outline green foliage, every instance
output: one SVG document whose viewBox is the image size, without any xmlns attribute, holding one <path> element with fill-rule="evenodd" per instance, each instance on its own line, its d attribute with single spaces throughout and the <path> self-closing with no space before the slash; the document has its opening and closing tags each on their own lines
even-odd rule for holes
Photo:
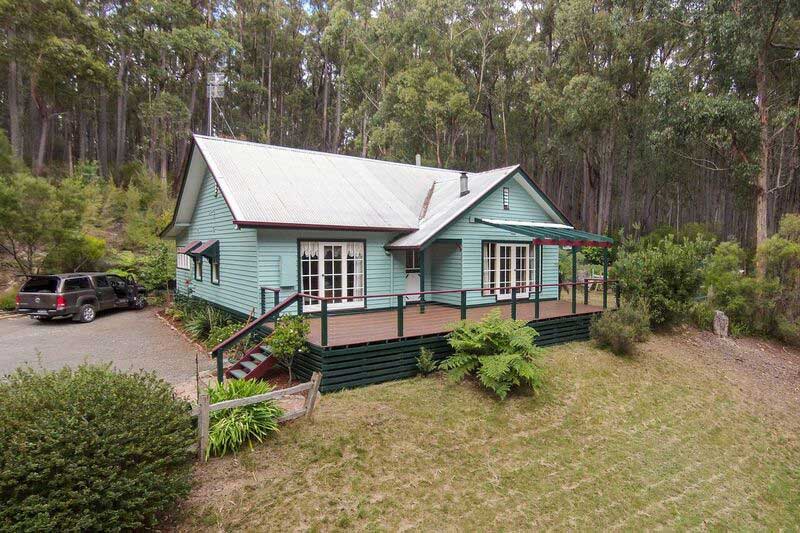
<svg viewBox="0 0 800 533">
<path fill-rule="evenodd" d="M 169 384 L 148 373 L 121 373 L 104 366 L 83 365 L 75 369 L 38 373 L 28 368 L 20 369 L 0 383 L 0 492 L 4 500 L 0 511 L 0 529 L 7 531 L 102 531 L 148 529 L 156 524 L 162 514 L 174 508 L 176 501 L 188 493 L 191 455 L 187 449 L 196 439 L 189 412 L 190 404 L 175 397 Z"/>
<path fill-rule="evenodd" d="M 193 338 L 199 341 L 203 342 L 208 338 L 210 333 L 216 328 L 227 325 L 230 321 L 229 316 L 219 309 L 211 305 L 203 305 L 196 309 L 192 309 L 185 314 L 184 323 L 184 327 L 187 333 Z"/>
<path fill-rule="evenodd" d="M 698 328 L 702 330 L 711 330 L 712 328 L 715 315 L 715 310 L 711 307 L 707 301 L 697 301 L 690 308 L 690 317 L 693 324 Z"/>
<path fill-rule="evenodd" d="M 286 368 L 289 374 L 289 381 L 291 384 L 292 378 L 292 367 L 294 356 L 305 349 L 307 345 L 307 337 L 310 332 L 310 324 L 305 316 L 288 315 L 279 317 L 274 330 L 268 339 L 268 344 L 272 351 L 272 355 L 276 358 L 279 363 Z"/>
<path fill-rule="evenodd" d="M 5 291 L 0 294 L 0 310 L 10 311 L 15 309 L 16 305 L 16 295 L 19 289 L 18 287 L 11 287 Z"/>
<path fill-rule="evenodd" d="M 703 267 L 706 259 L 713 249 L 713 243 L 702 238 L 692 241 L 685 239 L 679 243 L 668 236 L 663 238 L 654 246 L 632 248 L 621 251 L 619 257 L 612 270 L 611 276 L 620 281 L 622 293 L 628 300 L 639 300 L 645 303 L 649 312 L 651 324 L 655 326 L 679 322 L 687 316 L 691 304 L 701 288 L 703 279 Z"/>
<path fill-rule="evenodd" d="M 209 442 L 208 455 L 221 456 L 229 452 L 236 452 L 246 443 L 252 445 L 253 440 L 261 442 L 267 437 L 278 430 L 278 419 L 283 415 L 283 411 L 273 399 L 251 405 L 215 411 L 210 414 Z M 223 401 L 249 397 L 270 392 L 274 389 L 268 382 L 256 380 L 230 380 L 208 389 L 210 403 L 218 403 Z"/>
<path fill-rule="evenodd" d="M 475 375 L 481 384 L 503 400 L 513 388 L 522 386 L 534 390 L 541 386 L 543 371 L 537 362 L 544 351 L 533 344 L 537 333 L 523 321 L 510 320 L 501 318 L 499 311 L 495 310 L 486 315 L 480 322 L 465 321 L 459 322 L 447 338 L 455 353 L 438 365 L 445 370 L 454 381 L 459 381 L 470 375 Z"/>
<path fill-rule="evenodd" d="M 617 355 L 630 355 L 635 349 L 636 344 L 646 341 L 650 334 L 650 320 L 647 306 L 640 302 L 627 302 L 616 310 L 611 310 L 593 318 L 590 331 L 592 339 L 596 342 L 599 347 L 610 350 Z"/>
<path fill-rule="evenodd" d="M 416 360 L 417 369 L 424 375 L 428 375 L 437 369 L 437 364 L 434 358 L 432 351 L 426 347 L 421 347 L 419 355 Z"/>
<path fill-rule="evenodd" d="M 75 233 L 66 236 L 56 247 L 51 248 L 44 261 L 42 267 L 47 272 L 69 272 L 101 270 L 100 262 L 106 255 L 107 247 L 104 239 L 84 234 Z"/>
<path fill-rule="evenodd" d="M 227 324 L 216 326 L 211 330 L 205 342 L 207 348 L 212 349 L 222 342 L 228 339 L 243 328 L 246 324 L 239 322 L 232 322 Z M 249 333 L 225 350 L 225 354 L 228 359 L 232 361 L 238 361 L 251 346 L 251 336 Z"/>
</svg>

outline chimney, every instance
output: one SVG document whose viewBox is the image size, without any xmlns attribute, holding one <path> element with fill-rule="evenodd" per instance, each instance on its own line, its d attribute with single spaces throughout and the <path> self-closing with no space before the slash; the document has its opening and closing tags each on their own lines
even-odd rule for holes
<svg viewBox="0 0 800 533">
<path fill-rule="evenodd" d="M 421 156 L 420 154 L 416 154 L 415 158 L 415 162 L 416 166 L 421 166 Z"/>
<path fill-rule="evenodd" d="M 468 194 L 469 194 L 468 181 L 468 177 L 466 173 L 462 172 L 460 176 L 460 196 L 464 196 Z"/>
</svg>

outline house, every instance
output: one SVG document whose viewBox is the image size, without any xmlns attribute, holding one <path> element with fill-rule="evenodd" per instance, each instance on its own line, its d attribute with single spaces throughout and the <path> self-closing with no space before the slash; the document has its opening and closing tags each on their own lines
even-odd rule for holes
<svg viewBox="0 0 800 533">
<path fill-rule="evenodd" d="M 507 314 L 537 322 L 543 343 L 587 337 L 589 319 L 606 305 L 608 284 L 595 279 L 603 288 L 603 306 L 588 304 L 588 283 L 582 303 L 578 302 L 579 285 L 572 285 L 572 302 L 559 300 L 558 246 L 610 246 L 610 238 L 575 230 L 572 223 L 519 165 L 482 172 L 463 172 L 195 135 L 172 221 L 161 235 L 177 240 L 176 274 L 178 291 L 202 299 L 241 317 L 260 317 L 278 305 L 276 313 L 305 313 L 312 317 L 311 358 L 299 362 L 299 372 L 323 370 L 323 390 L 408 375 L 420 346 L 430 342 L 444 354 L 446 326 L 462 317 L 475 318 L 495 307 Z M 325 365 L 345 354 L 360 354 L 347 369 L 357 371 L 335 381 Z M 383 364 L 402 351 L 404 364 L 390 368 Z M 239 378 L 251 373 L 239 365 Z"/>
</svg>

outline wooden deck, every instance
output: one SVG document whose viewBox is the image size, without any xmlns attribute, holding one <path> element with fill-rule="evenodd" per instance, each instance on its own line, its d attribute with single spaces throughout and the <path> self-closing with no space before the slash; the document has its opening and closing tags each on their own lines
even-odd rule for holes
<svg viewBox="0 0 800 533">
<path fill-rule="evenodd" d="M 331 314 L 328 319 L 328 340 L 327 347 L 335 347 L 446 333 L 450 331 L 449 326 L 460 320 L 460 308 L 433 303 L 425 303 L 425 313 L 420 313 L 419 304 L 409 305 L 404 312 L 404 329 L 402 338 L 397 336 L 397 310 L 392 309 L 345 314 Z M 541 301 L 539 320 L 571 316 L 571 300 Z M 493 310 L 499 309 L 503 317 L 510 318 L 512 306 L 507 302 L 497 305 L 467 308 L 467 320 L 478 320 Z M 517 302 L 517 320 L 534 321 L 534 303 L 527 302 Z M 311 331 L 309 340 L 313 345 L 321 346 L 321 332 L 320 319 L 314 316 L 310 319 Z M 575 314 L 580 315 L 595 313 L 603 310 L 601 305 L 584 305 L 578 302 Z"/>
</svg>

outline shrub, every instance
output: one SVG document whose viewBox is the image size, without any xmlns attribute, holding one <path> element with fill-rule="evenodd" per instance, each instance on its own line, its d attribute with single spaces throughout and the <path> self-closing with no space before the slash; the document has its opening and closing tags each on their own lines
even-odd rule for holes
<svg viewBox="0 0 800 533">
<path fill-rule="evenodd" d="M 215 411 L 210 414 L 209 443 L 208 454 L 220 456 L 231 451 L 237 451 L 244 443 L 251 443 L 253 439 L 261 442 L 269 435 L 278 430 L 278 420 L 284 412 L 273 399 L 264 402 L 236 408 Z M 273 388 L 268 382 L 253 380 L 232 380 L 208 389 L 210 402 L 215 403 L 234 399 L 243 398 L 270 392 Z"/>
<path fill-rule="evenodd" d="M 171 509 L 177 499 L 188 494 L 192 454 L 186 449 L 196 440 L 187 402 L 175 398 L 169 384 L 148 373 L 121 373 L 104 366 L 85 366 L 40 374 L 28 368 L 18 370 L 0 384 L 0 489 L 3 501 L 0 511 L 0 530 L 32 531 L 129 530 L 153 527 L 162 513 Z"/>
<path fill-rule="evenodd" d="M 191 308 L 185 311 L 184 327 L 189 335 L 195 339 L 201 341 L 205 341 L 213 329 L 230 323 L 227 315 L 216 307 L 209 305 L 204 305 L 195 310 Z"/>
<path fill-rule="evenodd" d="M 637 300 L 646 303 L 652 326 L 678 322 L 685 318 L 693 301 L 702 286 L 704 261 L 712 251 L 713 242 L 701 239 L 690 241 L 685 239 L 679 243 L 674 242 L 671 236 L 667 236 L 654 246 L 644 248 L 640 247 L 622 251 L 612 270 L 612 277 L 619 279 L 623 295 L 629 300 Z"/>
<path fill-rule="evenodd" d="M 416 360 L 416 364 L 418 369 L 423 375 L 427 375 L 431 373 L 436 370 L 437 365 L 434 359 L 432 351 L 426 347 L 423 347 L 420 349 L 420 353 Z"/>
<path fill-rule="evenodd" d="M 650 333 L 650 321 L 647 308 L 643 303 L 626 303 L 616 310 L 606 312 L 598 317 L 593 318 L 590 331 L 592 337 L 599 347 L 609 350 L 618 355 L 628 355 L 634 352 L 636 344 L 646 341 Z"/>
<path fill-rule="evenodd" d="M 475 375 L 481 384 L 496 394 L 500 399 L 504 399 L 512 388 L 524 386 L 534 390 L 541 386 L 543 372 L 537 361 L 544 351 L 533 344 L 537 333 L 524 322 L 501 318 L 499 311 L 495 310 L 486 315 L 480 322 L 463 321 L 457 324 L 448 337 L 449 343 L 455 352 L 439 365 L 455 381 L 460 381 L 469 375 Z"/>
<path fill-rule="evenodd" d="M 277 359 L 278 363 L 288 371 L 289 375 L 289 383 L 291 383 L 293 378 L 292 373 L 293 360 L 295 355 L 306 348 L 306 340 L 310 330 L 310 326 L 305 316 L 283 316 L 278 319 L 274 330 L 268 340 L 268 344 L 271 350 L 272 355 Z"/>
<path fill-rule="evenodd" d="M 0 310 L 10 311 L 15 310 L 16 306 L 16 295 L 19 289 L 15 287 L 11 287 L 5 291 L 0 294 Z"/>
<path fill-rule="evenodd" d="M 211 331 L 205 342 L 206 347 L 211 349 L 229 338 L 243 328 L 245 324 L 238 322 L 233 322 L 228 324 L 214 327 Z M 238 361 L 251 346 L 251 335 L 247 334 L 234 344 L 226 349 L 225 353 L 228 359 L 232 361 Z"/>
<path fill-rule="evenodd" d="M 702 330 L 708 330 L 712 329 L 715 314 L 715 310 L 705 301 L 693 303 L 690 309 L 690 316 L 693 324 L 698 328 Z"/>
</svg>

